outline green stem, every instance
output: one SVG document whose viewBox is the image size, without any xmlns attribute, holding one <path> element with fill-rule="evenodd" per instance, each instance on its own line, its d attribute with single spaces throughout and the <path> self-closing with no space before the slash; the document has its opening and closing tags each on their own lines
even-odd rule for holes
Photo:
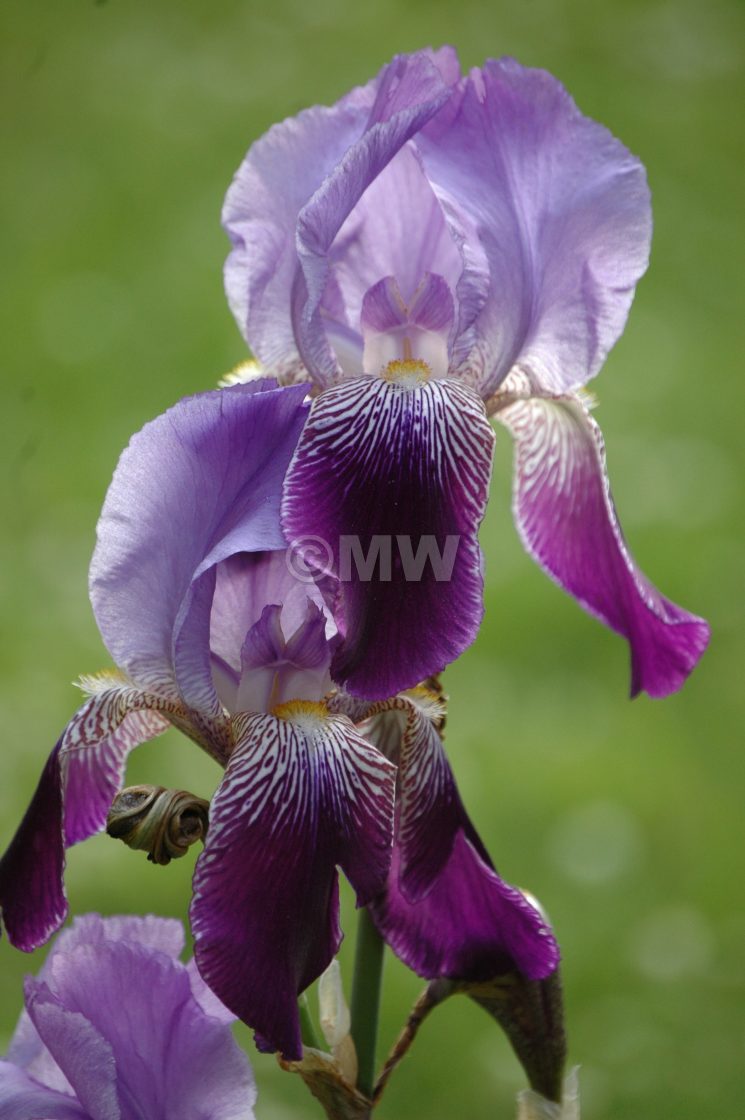
<svg viewBox="0 0 745 1120">
<path fill-rule="evenodd" d="M 323 1049 L 319 1041 L 310 1012 L 307 996 L 304 992 L 298 999 L 298 1005 L 300 1021 L 302 1042 L 306 1046 L 312 1047 L 316 1049 Z"/>
<path fill-rule="evenodd" d="M 351 1008 L 351 1034 L 356 1047 L 359 1071 L 357 1087 L 366 1097 L 372 1097 L 375 1078 L 375 1059 L 384 954 L 384 943 L 366 909 L 361 909 L 359 917 L 356 946 Z"/>
</svg>

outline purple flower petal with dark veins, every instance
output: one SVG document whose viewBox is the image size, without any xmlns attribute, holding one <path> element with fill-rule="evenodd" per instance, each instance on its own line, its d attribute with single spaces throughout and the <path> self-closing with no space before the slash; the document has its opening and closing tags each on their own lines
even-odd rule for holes
<svg viewBox="0 0 745 1120">
<path fill-rule="evenodd" d="M 578 398 L 548 399 L 531 398 L 506 406 L 495 414 L 516 439 L 513 507 L 516 523 L 526 549 L 558 584 L 575 597 L 582 606 L 628 640 L 631 653 L 631 696 L 645 689 L 651 697 L 663 697 L 680 688 L 703 654 L 709 639 L 709 624 L 663 597 L 635 566 L 617 520 L 606 473 L 604 444 L 598 426 Z"/>
<path fill-rule="evenodd" d="M 643 165 L 601 125 L 581 114 L 561 83 L 546 71 L 526 68 L 510 58 L 489 61 L 466 79 L 460 100 L 415 139 L 427 178 L 444 207 L 471 221 L 487 256 L 490 277 L 489 296 L 474 325 L 478 342 L 469 364 L 475 367 L 484 399 L 491 395 L 514 364 L 529 370 L 545 391 L 560 392 L 585 384 L 598 370 L 625 324 L 637 282 L 647 267 L 652 225 L 649 192 Z"/>
<path fill-rule="evenodd" d="M 27 952 L 43 944 L 64 921 L 68 909 L 63 882 L 65 848 L 103 830 L 111 801 L 121 786 L 127 756 L 133 747 L 163 732 L 169 725 L 154 705 L 172 706 L 127 685 L 114 685 L 93 696 L 73 717 L 49 757 L 35 793 L 18 830 L 0 862 L 0 911 L 10 942 Z"/>
<path fill-rule="evenodd" d="M 385 882 L 390 856 L 395 768 L 360 736 L 348 719 L 328 715 L 320 704 L 288 704 L 281 717 L 256 715 L 236 717 L 237 744 L 211 807 L 209 833 L 195 870 L 191 919 L 197 964 L 204 979 L 225 1004 L 289 1060 L 300 1060 L 302 1053 L 296 996 L 325 970 L 339 946 L 337 863 L 356 889 L 359 905 L 366 904 Z"/>
<path fill-rule="evenodd" d="M 235 553 L 283 549 L 284 543 L 277 517 L 283 477 L 306 415 L 303 387 L 277 389 L 272 381 L 259 381 L 187 398 L 145 426 L 123 453 L 104 503 L 90 575 L 91 600 L 102 636 L 115 662 L 140 684 L 180 696 L 189 706 L 217 716 L 220 710 L 211 677 L 209 661 L 209 614 L 211 603 L 210 569 Z"/>
<path fill-rule="evenodd" d="M 441 714 L 436 698 L 422 689 L 393 700 L 365 726 L 366 735 L 399 764 L 394 852 L 386 890 L 371 904 L 371 913 L 382 935 L 404 962 L 421 976 L 470 980 L 485 979 L 516 968 L 530 979 L 542 979 L 556 968 L 559 958 L 558 946 L 549 927 L 521 893 L 500 879 L 464 808 L 441 741 L 431 720 Z"/>
<path fill-rule="evenodd" d="M 13 1043 L 8 1063 L 0 1063 L 0 1117 L 17 1120 L 43 1116 L 55 1120 L 139 1120 L 143 1117 L 177 1120 L 252 1120 L 256 1091 L 248 1060 L 234 1042 L 223 1007 L 216 1016 L 193 992 L 191 971 L 177 960 L 171 921 L 162 937 L 156 929 L 157 919 L 122 918 L 103 920 L 91 915 L 64 934 L 48 958 L 38 979 L 26 980 L 26 1014 L 22 1020 L 23 1046 Z"/>
<path fill-rule="evenodd" d="M 409 385 L 365 376 L 345 382 L 317 397 L 288 474 L 281 516 L 286 536 L 300 548 L 305 537 L 322 537 L 331 553 L 333 574 L 340 578 L 341 627 L 344 641 L 332 664 L 332 676 L 355 696 L 385 698 L 439 671 L 474 639 L 483 613 L 481 559 L 476 535 L 486 504 L 494 436 L 480 402 L 470 391 L 453 382 L 433 380 Z"/>
</svg>

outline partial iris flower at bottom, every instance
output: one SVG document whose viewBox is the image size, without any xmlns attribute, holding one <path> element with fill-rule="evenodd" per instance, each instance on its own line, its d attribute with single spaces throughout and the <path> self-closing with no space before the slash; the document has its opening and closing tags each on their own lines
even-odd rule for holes
<svg viewBox="0 0 745 1120">
<path fill-rule="evenodd" d="M 483 572 L 477 536 L 488 495 L 494 439 L 489 416 L 503 424 L 515 442 L 513 515 L 526 551 L 584 608 L 629 641 L 632 691 L 662 697 L 680 688 L 708 645 L 708 625 L 661 595 L 637 567 L 622 534 L 610 492 L 602 437 L 582 394 L 624 329 L 637 283 L 647 267 L 652 226 L 649 191 L 643 166 L 605 127 L 582 114 L 556 77 L 506 57 L 462 73 L 454 48 L 398 55 L 364 86 L 353 89 L 332 106 L 314 106 L 272 128 L 251 146 L 227 193 L 222 219 L 232 245 L 225 272 L 227 298 L 245 340 L 264 367 L 289 382 L 305 382 L 315 399 L 284 487 L 282 520 L 289 539 L 323 538 L 330 546 L 328 570 L 340 578 L 346 641 L 335 654 L 334 675 L 354 695 L 371 700 L 398 692 L 442 670 L 474 640 L 483 612 Z M 358 537 L 367 556 L 381 538 L 400 542 L 393 570 L 345 579 L 343 541 Z M 416 583 L 407 578 L 406 557 L 434 541 L 442 557 L 457 540 L 451 579 L 439 580 L 431 565 Z M 406 660 L 397 655 L 415 631 L 419 639 Z"/>
<path fill-rule="evenodd" d="M 80 917 L 58 937 L 38 976 L 26 979 L 24 1008 L 5 1060 L 0 1060 L 0 1120 L 139 1120 L 144 1117 L 161 1120 L 253 1120 L 256 1088 L 248 1058 L 233 1040 L 230 1026 L 235 1017 L 222 1006 L 203 982 L 191 961 L 187 966 L 178 959 L 185 945 L 182 924 L 170 919 L 131 916 L 107 918 L 92 914 Z"/>
<path fill-rule="evenodd" d="M 325 970 L 340 945 L 337 867 L 342 870 L 399 956 L 424 975 L 483 976 L 515 968 L 540 979 L 555 969 L 559 950 L 541 916 L 494 873 L 457 796 L 435 727 L 438 711 L 426 692 L 360 706 L 337 690 L 330 670 L 340 640 L 336 620 L 316 583 L 298 581 L 285 549 L 278 514 L 283 477 L 307 412 L 303 389 L 260 380 L 182 401 L 135 436 L 122 456 L 104 504 L 91 571 L 91 598 L 102 637 L 120 672 L 82 680 L 89 698 L 70 722 L 49 759 L 30 808 L 0 865 L 0 908 L 10 940 L 24 950 L 43 943 L 65 918 L 64 848 L 103 829 L 132 748 L 174 725 L 207 751 L 226 771 L 211 802 L 205 846 L 196 864 L 191 915 L 197 968 L 225 1005 L 254 1029 L 260 1045 L 295 1061 L 303 1057 L 297 996 Z M 370 722 L 378 716 L 390 719 L 385 743 Z"/>
</svg>

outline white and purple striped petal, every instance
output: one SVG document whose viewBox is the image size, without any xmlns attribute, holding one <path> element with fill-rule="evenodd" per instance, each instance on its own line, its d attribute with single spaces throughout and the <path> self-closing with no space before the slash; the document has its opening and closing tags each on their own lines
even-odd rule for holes
<svg viewBox="0 0 745 1120">
<path fill-rule="evenodd" d="M 471 391 L 450 381 L 416 381 L 416 368 L 410 383 L 367 377 L 352 379 L 324 392 L 315 402 L 287 476 L 282 511 L 284 533 L 298 550 L 308 538 L 325 541 L 333 573 L 340 581 L 340 628 L 345 639 L 332 664 L 332 676 L 352 694 L 369 698 L 386 698 L 439 671 L 474 640 L 483 613 L 481 558 L 476 534 L 486 505 L 494 437 L 480 401 Z"/>
<path fill-rule="evenodd" d="M 636 567 L 617 520 L 606 471 L 604 445 L 599 428 L 579 398 L 551 399 L 532 398 L 508 404 L 495 415 L 511 432 L 515 441 L 513 512 L 523 545 L 547 573 L 587 610 L 628 640 L 631 654 L 631 696 L 645 690 L 651 697 L 663 697 L 680 688 L 703 654 L 709 639 L 709 624 L 664 597 Z"/>
<path fill-rule="evenodd" d="M 357 893 L 359 904 L 366 904 L 383 886 L 390 862 L 395 768 L 362 738 L 346 718 L 329 715 L 321 705 L 300 702 L 280 709 L 277 716 L 257 715 L 236 718 L 237 744 L 211 808 L 209 834 L 195 871 L 191 918 L 197 964 L 204 979 L 227 1007 L 255 1029 L 267 1047 L 278 1049 L 289 1060 L 300 1060 L 302 1053 L 296 996 L 324 971 L 339 946 L 337 865 L 341 866 Z"/>
<path fill-rule="evenodd" d="M 92 697 L 73 717 L 50 755 L 28 809 L 14 837 L 0 861 L 0 912 L 10 942 L 28 952 L 44 943 L 64 921 L 68 910 L 64 889 L 65 848 L 103 830 L 112 799 L 120 788 L 127 756 L 135 746 L 161 733 L 170 725 L 163 713 L 174 709 L 172 703 L 125 685 L 115 685 Z"/>
</svg>

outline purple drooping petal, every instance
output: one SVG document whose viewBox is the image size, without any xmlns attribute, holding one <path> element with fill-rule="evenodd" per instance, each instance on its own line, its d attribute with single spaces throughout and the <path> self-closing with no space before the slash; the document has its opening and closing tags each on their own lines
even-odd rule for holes
<svg viewBox="0 0 745 1120">
<path fill-rule="evenodd" d="M 459 979 L 482 980 L 516 968 L 533 980 L 551 974 L 558 962 L 558 949 L 550 929 L 521 893 L 500 879 L 463 806 L 434 721 L 444 713 L 438 697 L 422 688 L 379 706 L 379 712 L 361 726 L 366 736 L 399 765 L 394 853 L 386 890 L 370 908 L 382 935 L 407 965 L 427 978 L 443 976 Z"/>
<path fill-rule="evenodd" d="M 193 996 L 187 967 L 136 942 L 107 940 L 94 945 L 82 945 L 54 959 L 47 982 L 30 981 L 29 1010 L 39 1033 L 93 1116 L 103 1115 L 90 1104 L 99 1099 L 113 1061 L 113 1082 L 122 1120 L 138 1120 L 143 1116 L 162 1117 L 166 1120 L 199 1120 L 206 1115 L 215 1120 L 246 1120 L 251 1114 L 256 1091 L 248 1063 L 225 1024 L 205 1012 Z"/>
<path fill-rule="evenodd" d="M 643 167 L 605 128 L 581 114 L 560 83 L 545 71 L 524 68 L 512 59 L 501 59 L 471 73 L 456 112 L 454 103 L 415 140 L 426 174 L 445 211 L 469 219 L 487 255 L 490 275 L 489 297 L 476 323 L 478 344 L 470 360 L 484 396 L 489 396 L 516 362 L 530 371 L 545 392 L 562 392 L 578 387 L 595 375 L 624 326 L 636 284 L 646 267 L 651 233 L 649 193 Z"/>
<path fill-rule="evenodd" d="M 710 637 L 707 623 L 663 597 L 635 566 L 617 520 L 606 472 L 604 443 L 599 428 L 580 401 L 572 398 L 550 400 L 534 398 L 516 402 L 498 412 L 496 417 L 509 428 L 515 440 L 514 517 L 524 545 L 546 572 L 587 610 L 628 640 L 631 653 L 631 695 L 644 690 L 652 697 L 662 697 L 680 688 L 703 654 Z"/>
<path fill-rule="evenodd" d="M 44 943 L 64 921 L 68 909 L 63 888 L 64 859 L 62 802 L 59 753 L 62 742 L 60 738 L 48 759 L 29 807 L 11 843 L 0 861 L 0 912 L 10 943 L 28 952 Z"/>
<path fill-rule="evenodd" d="M 90 1114 L 78 1103 L 65 1093 L 43 1086 L 23 1070 L 10 1062 L 0 1060 L 0 1117 L 4 1120 L 27 1120 L 38 1117 L 44 1120 L 91 1120 Z M 115 1115 L 111 1120 L 120 1120 Z"/>
<path fill-rule="evenodd" d="M 63 885 L 65 848 L 103 830 L 112 799 L 121 787 L 126 758 L 133 747 L 161 733 L 169 724 L 153 705 L 168 704 L 125 685 L 115 685 L 92 697 L 74 716 L 49 757 L 35 793 L 18 830 L 0 862 L 0 911 L 10 942 L 28 952 L 43 944 L 64 921 L 68 909 Z"/>
<path fill-rule="evenodd" d="M 190 707 L 215 715 L 220 711 L 209 667 L 209 621 L 214 575 L 210 570 L 234 553 L 282 549 L 284 544 L 277 520 L 282 480 L 306 415 L 303 386 L 277 390 L 275 382 L 258 381 L 185 399 L 137 433 L 121 457 L 102 511 L 90 577 L 91 599 L 102 636 L 115 662 L 140 684 L 173 696 L 176 687 Z"/>
<path fill-rule="evenodd" d="M 370 908 L 378 929 L 391 947 L 407 966 L 426 978 L 445 977 L 467 980 L 482 980 L 516 969 L 530 979 L 543 979 L 556 968 L 559 958 L 558 948 L 550 930 L 537 911 L 518 890 L 506 884 L 489 865 L 471 841 L 480 842 L 471 830 L 471 840 L 462 829 L 456 835 L 449 860 L 428 894 L 415 904 L 408 901 L 399 888 L 401 850 L 395 846 L 387 890 Z"/>
<path fill-rule="evenodd" d="M 385 699 L 441 670 L 474 640 L 483 611 L 481 561 L 476 535 L 486 504 L 494 437 L 480 402 L 469 390 L 450 381 L 432 381 L 411 385 L 363 376 L 321 393 L 314 405 L 287 477 L 281 517 L 287 538 L 301 548 L 304 539 L 324 540 L 334 575 L 339 578 L 344 643 L 332 663 L 332 676 L 353 695 Z"/>
<path fill-rule="evenodd" d="M 329 716 L 319 704 L 288 705 L 284 717 L 244 716 L 235 720 L 238 742 L 212 804 L 207 842 L 196 866 L 191 917 L 197 964 L 204 979 L 230 1009 L 290 1060 L 299 1060 L 302 1053 L 296 996 L 324 971 L 339 946 L 337 863 L 345 872 L 363 905 L 381 889 L 389 865 L 395 768 L 360 736 L 346 718 Z"/>
</svg>

